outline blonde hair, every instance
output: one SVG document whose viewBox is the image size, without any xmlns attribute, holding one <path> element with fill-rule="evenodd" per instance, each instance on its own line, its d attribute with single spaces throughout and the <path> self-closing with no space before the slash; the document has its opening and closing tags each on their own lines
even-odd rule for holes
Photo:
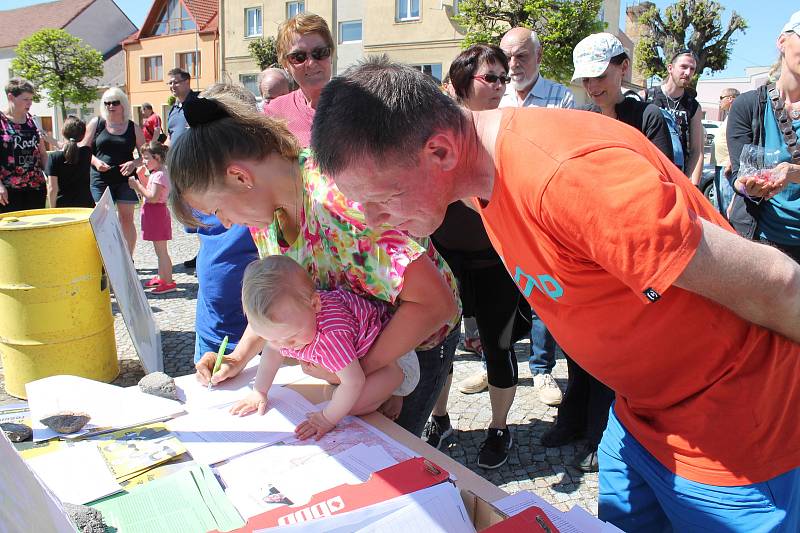
<svg viewBox="0 0 800 533">
<path fill-rule="evenodd" d="M 321 16 L 311 13 L 302 13 L 288 20 L 280 25 L 278 32 L 276 46 L 277 44 L 278 61 L 286 69 L 288 64 L 287 56 L 290 52 L 293 40 L 295 36 L 316 33 L 321 36 L 329 47 L 334 48 L 334 41 L 327 23 Z"/>
<path fill-rule="evenodd" d="M 123 116 L 126 123 L 131 117 L 131 113 L 129 101 L 127 95 L 118 87 L 111 87 L 102 94 L 101 101 L 103 103 L 101 111 L 101 115 L 103 119 L 108 120 L 108 110 L 104 103 L 104 102 L 109 101 L 119 100 L 123 109 Z"/>
<path fill-rule="evenodd" d="M 243 278 L 242 295 L 243 310 L 250 321 L 254 319 L 271 323 L 277 322 L 278 318 L 271 313 L 276 303 L 287 297 L 296 302 L 310 302 L 316 291 L 313 281 L 307 271 L 299 264 L 288 256 L 272 255 L 251 263 L 246 267 Z"/>
<path fill-rule="evenodd" d="M 229 95 L 238 99 L 252 109 L 257 111 L 257 100 L 254 94 L 248 90 L 245 86 L 240 83 L 229 81 L 223 82 L 216 82 L 200 93 L 199 97 L 216 99 L 222 95 Z"/>
<path fill-rule="evenodd" d="M 170 203 L 175 217 L 186 226 L 193 227 L 200 226 L 190 207 L 183 200 L 183 195 L 188 192 L 202 193 L 223 183 L 227 168 L 231 161 L 239 159 L 261 161 L 276 153 L 286 160 L 296 160 L 300 151 L 296 139 L 288 130 L 285 123 L 265 116 L 232 94 L 222 93 L 214 98 L 226 111 L 229 116 L 206 123 L 193 126 L 186 130 L 170 148 L 167 165 L 171 173 Z"/>
</svg>

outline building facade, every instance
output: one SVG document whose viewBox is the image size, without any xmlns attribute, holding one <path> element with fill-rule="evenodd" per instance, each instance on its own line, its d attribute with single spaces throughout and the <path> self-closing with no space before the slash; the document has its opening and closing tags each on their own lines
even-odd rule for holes
<svg viewBox="0 0 800 533">
<path fill-rule="evenodd" d="M 309 0 L 303 1 L 265 0 L 220 0 L 221 51 L 223 76 L 240 81 L 257 94 L 258 67 L 248 52 L 248 45 L 254 39 L 277 35 L 278 25 L 299 12 L 311 12 L 322 16 L 329 24 L 337 48 L 333 59 L 333 71 L 338 74 L 366 55 L 386 54 L 394 60 L 413 65 L 441 80 L 448 70 L 450 63 L 460 52 L 465 31 L 452 19 L 458 8 L 458 0 Z M 606 31 L 619 34 L 620 0 L 605 0 L 600 15 L 607 25 Z"/>
<path fill-rule="evenodd" d="M 125 69 L 128 82 L 128 92 L 134 121 L 141 122 L 141 105 L 149 102 L 165 121 L 170 106 L 169 102 L 171 94 L 167 86 L 168 72 L 177 67 L 189 72 L 192 78 L 191 85 L 193 90 L 202 90 L 218 81 L 220 69 L 218 11 L 216 0 L 155 0 L 140 31 L 123 42 L 125 54 Z"/>
<path fill-rule="evenodd" d="M 112 0 L 60 0 L 17 9 L 0 11 L 0 57 L 0 87 L 4 87 L 12 76 L 11 63 L 15 56 L 15 49 L 20 41 L 45 28 L 59 28 L 82 40 L 100 52 L 104 60 L 104 75 L 98 82 L 98 99 L 92 104 L 80 107 L 72 106 L 67 108 L 67 114 L 75 114 L 87 119 L 99 114 L 101 106 L 100 96 L 109 86 L 125 86 L 124 65 L 120 42 L 135 32 L 136 27 Z M 39 117 L 43 130 L 59 139 L 61 126 L 61 110 L 49 104 L 45 93 L 39 102 L 34 103 L 31 113 Z M 7 98 L 4 91 L 0 91 L 0 108 L 5 109 L 7 105 Z"/>
</svg>

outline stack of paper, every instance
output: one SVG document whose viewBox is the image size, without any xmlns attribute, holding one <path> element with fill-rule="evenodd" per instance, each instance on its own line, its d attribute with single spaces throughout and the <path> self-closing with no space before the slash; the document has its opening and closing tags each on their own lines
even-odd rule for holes
<svg viewBox="0 0 800 533">
<path fill-rule="evenodd" d="M 252 414 L 242 417 L 231 415 L 228 411 L 229 405 L 203 409 L 194 409 L 188 414 L 169 421 L 166 426 L 178 436 L 196 462 L 212 465 L 236 456 L 288 439 L 294 438 L 294 429 L 315 407 L 294 391 L 274 385 L 269 391 L 268 410 L 264 415 Z"/>
<path fill-rule="evenodd" d="M 127 481 L 159 465 L 169 461 L 185 453 L 186 449 L 173 433 L 169 432 L 164 424 L 160 423 L 126 429 L 95 437 L 89 441 L 96 444 L 112 473 L 118 482 Z"/>
<path fill-rule="evenodd" d="M 492 503 L 496 508 L 509 516 L 513 516 L 532 506 L 540 507 L 561 533 L 622 533 L 612 524 L 599 520 L 580 507 L 576 506 L 566 513 L 559 510 L 537 495 L 527 491 L 521 491 Z"/>
<path fill-rule="evenodd" d="M 78 442 L 71 446 L 63 446 L 50 453 L 43 453 L 27 460 L 29 466 L 61 501 L 76 504 L 84 504 L 120 491 L 121 487 L 109 470 L 102 456 L 93 442 Z"/>
<path fill-rule="evenodd" d="M 369 532 L 392 533 L 422 532 L 429 533 L 475 533 L 475 529 L 465 508 L 457 488 L 448 481 L 416 492 L 363 508 L 315 520 L 282 527 L 280 531 L 290 533 L 365 533 Z"/>
<path fill-rule="evenodd" d="M 212 530 L 229 531 L 243 526 L 244 522 L 225 496 L 213 474 L 207 467 L 200 465 L 193 465 L 173 474 L 138 487 L 126 493 L 93 503 L 92 506 L 102 512 L 106 524 L 124 533 L 179 533 L 208 531 Z"/>
<path fill-rule="evenodd" d="M 210 388 L 201 384 L 194 374 L 179 377 L 175 379 L 179 399 L 185 403 L 185 409 L 190 412 L 196 409 L 205 409 L 233 403 L 245 397 L 252 389 L 260 358 L 256 357 L 236 376 Z M 281 367 L 276 375 L 273 385 L 284 385 L 293 383 L 305 377 L 299 365 Z"/>
<path fill-rule="evenodd" d="M 137 387 L 124 388 L 75 376 L 60 375 L 42 379 L 26 384 L 34 439 L 38 441 L 56 437 L 74 437 L 106 430 L 129 427 L 167 419 L 185 411 L 179 402 L 144 393 Z M 91 420 L 83 430 L 71 435 L 60 435 L 41 424 L 40 419 L 62 411 L 82 412 L 91 416 Z"/>
<path fill-rule="evenodd" d="M 226 486 L 226 493 L 243 517 L 249 518 L 280 505 L 296 505 L 308 502 L 315 494 L 343 484 L 355 484 L 366 481 L 373 473 L 398 463 L 380 446 L 369 446 L 359 444 L 350 449 L 333 456 L 321 453 L 298 465 L 289 459 L 292 450 L 296 451 L 295 459 L 300 457 L 300 447 L 273 446 L 234 459 L 215 468 Z M 278 460 L 281 455 L 285 460 Z"/>
</svg>

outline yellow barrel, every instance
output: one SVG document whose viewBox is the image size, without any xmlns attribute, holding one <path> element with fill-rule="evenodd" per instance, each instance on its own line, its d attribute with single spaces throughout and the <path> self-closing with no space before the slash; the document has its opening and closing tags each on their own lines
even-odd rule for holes
<svg viewBox="0 0 800 533">
<path fill-rule="evenodd" d="M 0 351 L 7 393 L 26 399 L 25 383 L 52 375 L 69 374 L 107 382 L 113 380 L 119 373 L 109 287 L 88 218 L 93 210 L 81 208 L 59 208 L 13 212 L 0 215 Z"/>
</svg>

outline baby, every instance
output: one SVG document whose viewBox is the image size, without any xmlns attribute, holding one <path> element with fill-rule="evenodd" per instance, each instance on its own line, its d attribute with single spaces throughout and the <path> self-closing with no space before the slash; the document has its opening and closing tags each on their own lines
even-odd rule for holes
<svg viewBox="0 0 800 533">
<path fill-rule="evenodd" d="M 340 383 L 327 406 L 321 411 L 309 414 L 307 420 L 298 425 L 295 431 L 298 438 L 304 439 L 314 436 L 318 439 L 333 428 L 347 414 L 359 415 L 373 412 L 392 395 L 405 396 L 413 391 L 419 380 L 419 363 L 415 352 L 406 353 L 396 362 L 365 376 L 358 360 L 366 354 L 391 316 L 387 304 L 366 299 L 342 289 L 317 290 L 307 271 L 290 257 L 275 255 L 253 262 L 245 269 L 242 293 L 243 308 L 253 331 L 266 340 L 252 393 L 232 407 L 230 412 L 241 416 L 257 411 L 260 415 L 266 411 L 267 393 L 285 356 L 319 365 L 338 376 Z"/>
</svg>

